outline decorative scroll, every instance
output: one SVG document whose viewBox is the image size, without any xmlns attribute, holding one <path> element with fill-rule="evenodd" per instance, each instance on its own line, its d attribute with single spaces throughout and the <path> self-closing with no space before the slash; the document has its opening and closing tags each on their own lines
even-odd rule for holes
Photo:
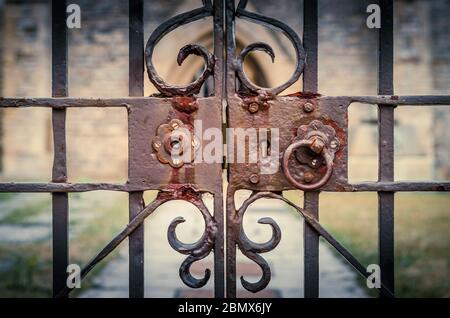
<svg viewBox="0 0 450 318">
<path fill-rule="evenodd" d="M 263 253 L 274 249 L 278 244 L 281 238 L 281 231 L 272 218 L 264 218 L 259 220 L 259 223 L 271 225 L 273 230 L 272 238 L 268 242 L 261 244 L 257 244 L 252 242 L 246 237 L 242 227 L 242 217 L 249 205 L 256 201 L 263 198 L 280 200 L 286 203 L 295 209 L 313 229 L 331 245 L 364 277 L 368 278 L 370 273 L 367 272 L 365 267 L 342 245 L 327 231 L 321 225 L 316 219 L 305 210 L 299 207 L 292 202 L 281 195 L 273 192 L 254 192 L 243 204 L 239 210 L 238 215 L 241 226 L 238 245 L 242 252 L 248 257 L 256 262 L 260 266 L 263 271 L 263 275 L 259 282 L 252 284 L 247 282 L 241 277 L 243 287 L 252 292 L 260 291 L 266 287 L 270 280 L 270 269 L 266 261 L 260 256 L 254 253 Z M 381 282 L 381 291 L 386 295 L 393 297 L 392 292 Z"/>
<path fill-rule="evenodd" d="M 189 255 L 182 264 L 179 271 L 180 279 L 188 286 L 192 288 L 199 288 L 204 286 L 208 282 L 211 273 L 210 269 L 205 269 L 205 276 L 200 279 L 193 277 L 190 272 L 190 268 L 193 263 L 208 256 L 214 246 L 215 237 L 217 232 L 217 227 L 215 222 L 208 210 L 199 194 L 194 194 L 189 198 L 189 202 L 195 205 L 201 212 L 205 222 L 205 230 L 201 238 L 196 243 L 190 244 L 186 244 L 179 241 L 176 235 L 176 228 L 178 224 L 185 222 L 185 218 L 178 217 L 173 220 L 169 226 L 167 235 L 169 243 L 173 249 L 182 254 Z"/>
<path fill-rule="evenodd" d="M 254 284 L 247 281 L 241 276 L 241 282 L 243 287 L 249 291 L 256 293 L 257 292 L 264 289 L 270 281 L 271 277 L 271 270 L 266 260 L 258 254 L 271 251 L 278 245 L 281 239 L 281 231 L 277 223 L 273 219 L 268 217 L 259 219 L 257 223 L 264 224 L 269 224 L 272 228 L 272 237 L 266 243 L 256 243 L 250 240 L 245 233 L 243 226 L 243 217 L 249 206 L 258 199 L 258 193 L 254 192 L 243 204 L 237 213 L 238 217 L 238 224 L 240 224 L 239 235 L 237 243 L 241 252 L 256 263 L 261 269 L 263 274 L 260 280 Z"/>
<path fill-rule="evenodd" d="M 137 228 L 145 221 L 145 219 L 164 203 L 174 200 L 184 200 L 193 203 L 201 212 L 204 218 L 206 227 L 205 231 L 200 240 L 193 244 L 184 244 L 178 240 L 175 233 L 175 229 L 178 224 L 184 222 L 184 218 L 177 218 L 172 221 L 168 230 L 168 235 L 169 243 L 173 248 L 179 252 L 190 256 L 182 263 L 180 270 L 180 277 L 189 287 L 198 288 L 204 286 L 207 282 L 210 276 L 210 269 L 205 269 L 205 278 L 199 279 L 193 278 L 189 271 L 191 264 L 196 261 L 204 258 L 210 253 L 214 246 L 214 240 L 217 230 L 216 222 L 215 221 L 202 201 L 201 196 L 204 192 L 199 191 L 190 185 L 180 186 L 159 191 L 158 196 L 150 203 L 143 207 L 142 211 L 133 218 L 121 232 L 117 235 L 92 259 L 88 263 L 81 271 L 81 278 L 83 278 L 101 261 L 106 257 Z M 71 292 L 72 288 L 66 287 L 57 294 L 57 298 L 65 297 Z"/>
<path fill-rule="evenodd" d="M 189 44 L 180 49 L 177 59 L 178 65 L 181 65 L 186 58 L 192 54 L 203 57 L 205 63 L 205 67 L 199 78 L 193 82 L 186 85 L 172 85 L 165 82 L 158 74 L 153 64 L 152 60 L 155 47 L 163 37 L 172 31 L 181 26 L 213 15 L 213 8 L 211 0 L 203 0 L 203 7 L 186 12 L 173 17 L 160 25 L 156 29 L 151 35 L 146 45 L 145 52 L 146 63 L 148 75 L 150 80 L 159 91 L 163 94 L 170 97 L 175 96 L 184 96 L 197 94 L 208 77 L 213 74 L 214 70 L 215 58 L 213 54 L 208 51 L 205 47 L 195 44 Z"/>
<path fill-rule="evenodd" d="M 248 0 L 241 0 L 236 10 L 236 16 L 247 20 L 254 23 L 263 25 L 282 32 L 290 41 L 294 47 L 296 54 L 296 64 L 295 69 L 288 81 L 281 85 L 273 88 L 267 88 L 261 87 L 253 83 L 245 74 L 243 66 L 246 56 L 253 51 L 262 51 L 268 54 L 274 63 L 275 55 L 272 47 L 265 43 L 261 42 L 252 43 L 244 48 L 237 59 L 236 64 L 236 68 L 237 74 L 241 82 L 247 89 L 256 94 L 277 95 L 292 85 L 298 80 L 304 69 L 306 54 L 303 47 L 302 42 L 295 31 L 287 25 L 280 21 L 275 19 L 254 13 L 245 10 Z"/>
</svg>

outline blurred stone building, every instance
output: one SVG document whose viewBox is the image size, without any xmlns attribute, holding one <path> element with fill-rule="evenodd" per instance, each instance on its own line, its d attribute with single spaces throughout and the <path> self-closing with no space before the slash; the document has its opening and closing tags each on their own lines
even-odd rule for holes
<svg viewBox="0 0 450 318">
<path fill-rule="evenodd" d="M 69 95 L 75 97 L 119 97 L 128 95 L 128 2 L 119 0 L 74 0 L 82 9 L 82 28 L 69 30 Z M 326 95 L 372 95 L 377 93 L 377 31 L 366 28 L 366 7 L 375 0 L 320 0 L 319 41 L 319 92 Z M 450 94 L 450 0 L 396 0 L 395 9 L 395 93 L 400 95 L 431 94 Z M 35 0 L 0 0 L 0 95 L 5 97 L 20 96 L 51 97 L 51 17 L 49 1 Z M 67 119 L 69 180 L 84 181 L 127 180 L 127 113 L 122 109 L 69 109 Z M 444 107 L 399 107 L 396 111 L 395 135 L 396 141 L 396 179 L 450 179 L 450 110 L 445 111 Z M 50 180 L 53 151 L 52 146 L 51 113 L 50 109 L 8 109 L 1 111 L 0 167 L 2 180 L 45 181 Z M 237 41 L 240 48 L 254 41 L 265 41 L 274 48 L 276 56 L 275 65 L 262 53 L 253 54 L 246 65 L 246 70 L 259 84 L 271 86 L 281 83 L 289 77 L 295 62 L 292 47 L 282 34 L 241 20 L 237 24 Z M 156 48 L 155 63 L 160 74 L 171 83 L 185 83 L 191 81 L 203 67 L 201 59 L 190 56 L 180 68 L 175 62 L 179 48 L 188 43 L 199 43 L 212 49 L 212 20 L 206 19 L 178 29 L 166 36 Z M 353 105 L 350 109 L 350 154 L 349 171 L 351 180 L 377 180 L 377 118 L 376 105 Z M 201 5 L 201 0 L 147 0 L 145 4 L 145 34 L 146 40 L 155 27 L 175 14 L 187 11 Z M 254 0 L 248 5 L 250 10 L 283 20 L 301 34 L 302 30 L 302 0 L 269 1 Z M 147 96 L 155 91 L 146 78 L 145 92 Z M 288 92 L 301 90 L 300 82 Z M 208 95 L 208 86 L 202 92 Z"/>
</svg>

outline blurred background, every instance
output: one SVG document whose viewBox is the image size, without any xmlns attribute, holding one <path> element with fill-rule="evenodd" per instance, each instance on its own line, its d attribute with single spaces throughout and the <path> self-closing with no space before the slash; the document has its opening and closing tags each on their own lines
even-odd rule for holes
<svg viewBox="0 0 450 318">
<path fill-rule="evenodd" d="M 401 297 L 450 297 L 450 195 L 443 193 L 398 193 L 395 200 L 396 270 L 396 294 Z M 128 2 L 118 0 L 70 1 L 81 6 L 82 28 L 69 30 L 69 95 L 75 97 L 119 97 L 128 95 Z M 0 194 L 0 297 L 51 297 L 51 196 L 46 194 L 14 194 Z M 377 91 L 377 52 L 378 32 L 366 27 L 366 9 L 372 0 L 319 0 L 319 92 L 324 95 L 375 95 Z M 450 2 L 446 0 L 395 0 L 395 95 L 450 94 Z M 0 0 L 0 97 L 51 97 L 51 19 L 50 0 Z M 128 165 L 127 112 L 121 109 L 69 109 L 67 113 L 68 174 L 70 182 L 126 182 Z M 450 180 L 450 108 L 433 107 L 398 107 L 395 112 L 395 180 Z M 53 152 L 51 109 L 0 109 L 0 181 L 33 181 L 48 182 L 51 178 Z M 201 216 L 190 203 L 175 201 L 164 205 L 146 220 L 146 297 L 212 297 L 212 282 L 200 290 L 193 291 L 183 286 L 177 271 L 184 257 L 171 249 L 166 240 L 167 225 L 174 218 L 182 214 L 188 221 L 179 227 L 179 238 L 192 243 L 202 235 L 204 227 Z M 269 260 L 273 271 L 273 278 L 267 290 L 257 293 L 255 297 L 302 297 L 303 220 L 288 207 L 278 202 L 265 200 L 253 204 L 244 221 L 247 235 L 255 241 L 266 241 L 270 236 L 270 230 L 256 222 L 262 216 L 271 216 L 281 225 L 283 237 L 279 247 L 263 256 Z M 84 264 L 126 224 L 128 216 L 127 195 L 122 193 L 96 192 L 70 195 L 70 263 Z M 377 193 L 322 193 L 320 207 L 320 222 L 366 265 L 377 262 Z M 264 53 L 254 53 L 247 60 L 245 69 L 254 82 L 264 86 L 275 86 L 288 79 L 295 65 L 293 48 L 283 34 L 238 19 L 236 33 L 238 51 L 251 42 L 262 41 L 272 45 L 276 55 L 275 64 Z M 373 105 L 353 104 L 349 111 L 349 182 L 378 180 L 378 152 L 377 107 Z M 180 68 L 176 63 L 177 51 L 186 44 L 199 43 L 212 50 L 212 19 L 205 19 L 177 29 L 165 37 L 156 48 L 154 60 L 158 71 L 169 83 L 188 83 L 204 69 L 201 58 L 189 57 Z M 73 295 L 81 297 L 128 297 L 128 249 L 125 243 L 93 271 Z M 320 294 L 324 297 L 371 297 L 377 294 L 365 288 L 365 283 L 325 242 L 320 245 Z M 145 40 L 159 24 L 175 15 L 201 6 L 201 0 L 146 0 L 145 5 Z M 247 9 L 282 20 L 302 35 L 302 0 L 250 1 Z M 259 278 L 259 268 L 238 254 L 238 276 L 243 275 L 253 282 Z M 193 273 L 200 275 L 213 264 L 211 255 L 194 266 Z M 289 191 L 284 194 L 301 205 L 303 194 L 299 191 Z M 146 77 L 145 96 L 157 92 Z M 207 96 L 211 93 L 211 85 L 207 82 L 200 93 Z M 301 91 L 301 80 L 285 93 Z M 242 202 L 249 194 L 244 191 L 237 194 L 237 201 Z M 156 194 L 151 191 L 145 194 L 147 204 Z M 239 296 L 252 296 L 241 290 Z"/>
</svg>

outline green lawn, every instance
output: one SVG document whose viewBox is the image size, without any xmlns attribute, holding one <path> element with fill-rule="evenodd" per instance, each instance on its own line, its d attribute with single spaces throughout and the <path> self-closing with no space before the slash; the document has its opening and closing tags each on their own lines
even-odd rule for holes
<svg viewBox="0 0 450 318">
<path fill-rule="evenodd" d="M 395 275 L 396 286 L 395 291 L 397 297 L 450 297 L 450 195 L 434 193 L 397 193 L 395 200 Z M 378 224 L 377 205 L 377 194 L 371 193 L 322 193 L 320 205 L 320 223 L 345 246 L 365 265 L 378 262 L 378 241 L 377 230 Z M 290 191 L 287 196 L 299 203 L 299 196 Z"/>
<path fill-rule="evenodd" d="M 1 192 L 0 195 L 0 202 L 5 201 L 6 201 L 12 198 L 16 195 L 15 193 Z"/>
</svg>

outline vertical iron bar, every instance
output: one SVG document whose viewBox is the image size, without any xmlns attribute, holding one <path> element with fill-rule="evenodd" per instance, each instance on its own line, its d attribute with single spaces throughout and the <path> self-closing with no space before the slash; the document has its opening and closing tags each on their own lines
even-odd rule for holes
<svg viewBox="0 0 450 318">
<path fill-rule="evenodd" d="M 144 298 L 144 225 L 142 224 L 134 230 L 134 231 L 129 237 L 129 298 Z M 143 208 L 143 192 L 131 192 L 129 195 L 129 219 L 132 220 Z"/>
<path fill-rule="evenodd" d="M 144 10 L 143 0 L 129 0 L 129 95 L 134 97 L 143 96 L 144 70 L 144 46 L 143 23 L 143 8 Z M 144 226 L 142 223 L 129 237 L 129 298 L 144 298 Z M 143 208 L 143 192 L 131 192 L 129 195 L 129 216 L 130 222 Z"/>
<path fill-rule="evenodd" d="M 231 96 L 235 93 L 236 87 L 236 77 L 234 65 L 234 61 L 236 53 L 235 32 L 235 0 L 225 0 L 226 4 L 225 11 L 225 16 L 226 22 L 225 28 L 226 40 L 226 52 L 225 57 L 226 69 L 225 90 L 227 95 Z"/>
<path fill-rule="evenodd" d="M 143 21 L 143 0 L 129 0 L 129 95 L 131 96 L 138 97 L 143 96 L 144 90 L 143 91 L 144 79 L 144 44 Z"/>
<path fill-rule="evenodd" d="M 308 224 L 304 221 L 304 298 L 319 298 L 319 234 Z M 319 192 L 304 192 L 304 209 L 307 211 L 318 220 L 319 218 Z"/>
<path fill-rule="evenodd" d="M 225 286 L 224 255 L 224 229 L 223 206 L 223 200 L 222 189 L 218 189 L 215 193 L 214 198 L 214 217 L 217 222 L 217 234 L 215 239 L 214 254 L 214 276 L 215 274 L 214 283 L 214 298 L 224 298 L 225 294 Z"/>
<path fill-rule="evenodd" d="M 394 192 L 378 192 L 379 226 L 379 261 L 381 273 L 381 282 L 394 294 Z M 394 54 L 393 43 L 393 0 L 380 0 L 381 16 L 381 28 L 379 33 L 378 90 L 378 94 L 385 95 L 394 95 L 393 74 Z M 388 106 L 378 105 L 379 111 L 378 121 L 379 141 L 379 181 L 394 181 L 394 108 Z"/>
<path fill-rule="evenodd" d="M 214 91 L 216 98 L 222 100 L 223 95 L 224 91 L 224 48 L 225 37 L 224 28 L 224 5 L 223 0 L 214 0 L 214 54 L 218 62 L 215 63 L 214 78 Z"/>
<path fill-rule="evenodd" d="M 318 0 L 304 0 L 303 17 L 304 24 L 303 29 L 303 41 L 307 57 L 305 68 L 303 75 L 303 90 L 306 91 L 316 93 L 318 92 Z M 304 221 L 304 298 L 315 298 L 319 297 L 319 236 L 315 230 L 308 224 Z M 313 216 L 318 220 L 319 216 L 319 192 L 304 192 L 304 208 Z"/>
<path fill-rule="evenodd" d="M 230 189 L 230 184 L 228 184 L 226 203 L 226 284 L 226 294 L 227 298 L 236 298 L 236 243 L 233 237 L 233 220 L 235 211 L 234 198 L 234 189 Z M 236 80 L 234 64 L 234 58 L 236 53 L 235 38 L 235 0 L 225 0 L 226 5 L 225 10 L 225 23 L 226 44 L 225 63 L 226 67 L 225 72 L 225 90 L 227 98 L 235 93 L 236 85 Z"/>
<path fill-rule="evenodd" d="M 68 245 L 68 193 L 54 193 L 52 196 L 52 226 L 53 270 L 53 297 L 66 286 L 66 272 L 69 260 Z M 68 54 L 67 43 L 66 12 L 66 1 L 58 1 L 54 0 L 52 3 L 52 97 L 68 97 L 67 58 Z M 52 181 L 62 183 L 67 181 L 66 146 L 66 113 L 65 109 L 52 109 L 52 115 L 54 150 L 54 157 L 52 173 Z"/>
<path fill-rule="evenodd" d="M 214 216 L 217 222 L 217 227 L 218 234 L 215 239 L 214 256 L 214 268 L 215 282 L 214 286 L 215 290 L 214 296 L 217 298 L 224 298 L 225 289 L 224 256 L 224 224 L 223 207 L 222 182 L 220 182 L 219 188 L 215 190 L 214 201 Z M 217 61 L 215 65 L 214 76 L 214 94 L 216 99 L 222 102 L 224 87 L 224 80 L 223 76 L 224 72 L 224 23 L 223 19 L 224 11 L 224 4 L 223 0 L 214 0 L 214 54 Z"/>
</svg>

